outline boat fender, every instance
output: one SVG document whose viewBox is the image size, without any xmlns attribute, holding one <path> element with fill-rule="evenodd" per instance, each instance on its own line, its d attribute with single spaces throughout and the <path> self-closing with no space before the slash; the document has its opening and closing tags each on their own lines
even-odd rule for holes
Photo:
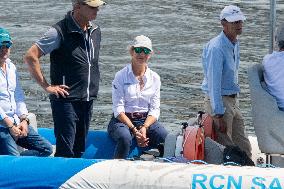
<svg viewBox="0 0 284 189">
<path fill-rule="evenodd" d="M 198 118 L 198 125 L 202 126 L 204 128 L 204 132 L 205 138 L 208 137 L 216 141 L 217 136 L 215 131 L 213 123 L 213 119 L 212 116 L 207 113 L 203 112 L 204 111 L 199 111 L 197 116 Z"/>
<path fill-rule="evenodd" d="M 189 160 L 204 160 L 204 139 L 205 141 L 204 134 L 204 128 L 197 125 L 193 125 L 195 126 L 189 126 L 184 129 L 183 142 L 183 157 L 184 157 Z"/>
</svg>

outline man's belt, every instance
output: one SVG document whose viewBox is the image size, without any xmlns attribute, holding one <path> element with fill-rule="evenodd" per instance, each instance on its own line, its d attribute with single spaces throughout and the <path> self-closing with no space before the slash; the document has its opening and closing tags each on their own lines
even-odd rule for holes
<svg viewBox="0 0 284 189">
<path fill-rule="evenodd" d="M 148 113 L 149 112 L 135 112 L 129 113 L 127 112 L 125 113 L 128 118 L 133 119 L 143 119 L 147 117 Z"/>
</svg>

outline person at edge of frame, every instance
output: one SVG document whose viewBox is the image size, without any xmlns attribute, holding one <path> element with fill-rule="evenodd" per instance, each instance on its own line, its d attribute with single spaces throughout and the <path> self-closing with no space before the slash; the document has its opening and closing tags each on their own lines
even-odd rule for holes
<svg viewBox="0 0 284 189">
<path fill-rule="evenodd" d="M 275 97 L 278 107 L 281 111 L 284 111 L 284 85 L 283 87 L 284 71 L 283 67 L 284 65 L 284 23 L 283 23 L 278 27 L 277 32 L 275 38 L 276 44 L 277 42 L 278 49 L 277 51 L 273 51 L 271 54 L 267 54 L 263 59 L 262 65 L 263 63 L 264 74 L 263 72 L 265 82 L 267 86 L 267 89 L 270 94 Z"/>
<path fill-rule="evenodd" d="M 1 69 L 0 80 L 0 155 L 29 156 L 38 156 L 43 157 L 51 155 L 53 152 L 53 148 L 49 141 L 48 141 L 37 133 L 30 123 L 28 112 L 26 105 L 24 101 L 24 93 L 20 84 L 18 74 L 16 67 L 13 63 L 9 57 L 11 52 L 11 48 L 13 44 L 10 34 L 6 29 L 0 27 L 0 65 Z M 18 146 L 25 148 L 25 150 L 19 150 Z"/>
</svg>

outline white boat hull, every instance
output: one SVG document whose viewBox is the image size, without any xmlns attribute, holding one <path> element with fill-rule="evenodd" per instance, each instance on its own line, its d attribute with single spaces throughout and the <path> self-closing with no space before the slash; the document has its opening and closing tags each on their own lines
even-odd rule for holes
<svg viewBox="0 0 284 189">
<path fill-rule="evenodd" d="M 239 188 L 240 189 L 247 188 L 251 189 L 262 188 L 284 188 L 284 182 L 283 178 L 284 170 L 283 168 L 269 168 L 247 167 L 226 166 L 216 165 L 200 165 L 192 164 L 170 163 L 164 163 L 144 161 L 109 160 L 92 165 L 71 178 L 59 188 L 63 189 L 72 188 L 79 186 L 83 188 L 108 189 L 139 189 L 146 188 L 181 189 L 214 189 L 218 188 L 227 189 Z"/>
</svg>

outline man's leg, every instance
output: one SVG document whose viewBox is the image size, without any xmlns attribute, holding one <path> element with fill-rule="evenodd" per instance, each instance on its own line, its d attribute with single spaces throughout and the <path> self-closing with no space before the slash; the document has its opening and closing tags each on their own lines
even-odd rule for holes
<svg viewBox="0 0 284 189">
<path fill-rule="evenodd" d="M 17 144 L 22 147 L 27 149 L 29 149 L 22 152 L 21 155 L 26 156 L 42 156 L 42 157 L 51 155 L 53 151 L 52 145 L 51 145 L 49 141 L 39 135 L 33 128 L 34 127 L 29 126 L 28 130 L 29 129 L 27 137 L 18 139 Z"/>
<path fill-rule="evenodd" d="M 227 127 L 227 132 L 225 133 L 220 132 L 218 128 L 214 128 L 216 132 L 217 136 L 216 141 L 221 144 L 225 146 L 228 145 L 232 145 L 234 144 L 232 140 L 232 126 L 234 114 L 231 107 L 230 102 L 231 104 L 230 99 L 226 99 L 230 97 L 223 97 L 223 103 L 226 109 L 223 118 Z M 210 99 L 207 97 L 205 97 L 204 102 L 204 107 L 205 111 L 211 115 L 212 115 L 212 110 L 210 102 Z"/>
<path fill-rule="evenodd" d="M 14 140 L 12 136 L 10 135 L 9 130 L 9 129 L 2 127 L 0 127 L 0 155 L 10 155 L 19 156 L 20 154 L 17 149 L 17 145 Z"/>
<path fill-rule="evenodd" d="M 130 148 L 132 144 L 132 135 L 131 135 L 128 127 L 124 124 L 118 121 L 116 118 L 112 117 L 108 126 L 108 132 L 111 138 L 117 143 L 115 149 L 114 158 L 123 159 L 127 158 L 127 157 L 129 154 Z"/>
<path fill-rule="evenodd" d="M 238 106 L 238 102 L 236 98 L 233 98 L 225 96 L 227 97 L 223 97 L 223 103 L 226 110 L 223 118 L 227 126 L 227 134 L 220 133 L 218 130 L 216 130 L 217 134 L 217 142 L 218 142 L 223 145 L 238 145 L 241 149 L 245 151 L 250 158 L 251 156 L 251 146 L 249 141 L 246 135 L 245 134 L 245 130 L 243 118 L 241 114 L 241 112 Z M 208 113 L 212 114 L 212 111 L 209 98 L 205 96 L 205 109 Z"/>
<path fill-rule="evenodd" d="M 51 101 L 51 106 L 54 124 L 54 129 L 56 140 L 56 149 L 55 156 L 60 157 L 74 157 L 73 147 L 74 145 L 76 129 L 76 122 L 78 122 L 78 118 L 71 102 L 55 101 Z"/>
<path fill-rule="evenodd" d="M 245 130 L 244 121 L 240 110 L 238 106 L 236 106 L 235 109 L 236 112 L 235 117 L 233 123 L 233 127 L 232 138 L 234 143 L 240 147 L 240 148 L 246 152 L 249 157 L 253 156 L 252 155 L 251 150 L 252 150 L 250 142 L 245 132 Z"/>
<path fill-rule="evenodd" d="M 83 154 L 85 151 L 86 141 L 89 129 L 91 119 L 93 110 L 93 101 L 80 101 L 76 102 L 72 102 L 74 109 L 79 120 L 76 123 L 76 131 L 74 145 L 73 149 L 74 155 L 74 157 L 80 158 Z"/>
</svg>

